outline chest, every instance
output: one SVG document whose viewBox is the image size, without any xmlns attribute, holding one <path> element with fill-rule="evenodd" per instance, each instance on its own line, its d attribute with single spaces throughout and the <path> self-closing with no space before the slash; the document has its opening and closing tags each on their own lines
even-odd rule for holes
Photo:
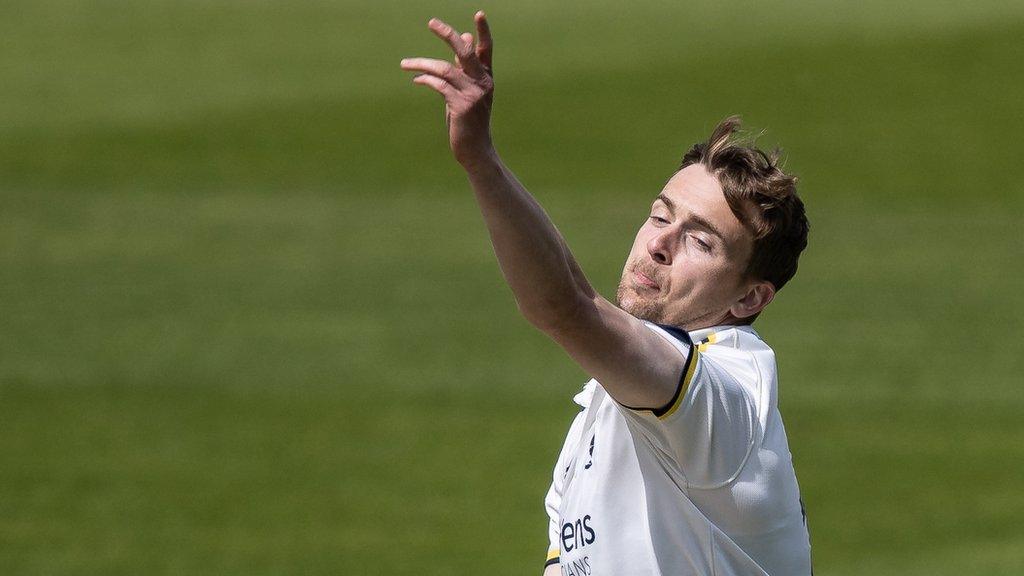
<svg viewBox="0 0 1024 576">
<path fill-rule="evenodd" d="M 644 478 L 639 467 L 637 452 L 626 421 L 614 406 L 606 402 L 593 417 L 593 422 L 565 448 L 573 451 L 563 471 L 564 490 L 559 511 L 559 545 L 564 562 L 592 562 L 596 555 L 615 554 L 612 548 L 626 546 L 635 551 L 637 543 L 629 541 L 637 536 L 646 533 L 645 498 Z"/>
</svg>

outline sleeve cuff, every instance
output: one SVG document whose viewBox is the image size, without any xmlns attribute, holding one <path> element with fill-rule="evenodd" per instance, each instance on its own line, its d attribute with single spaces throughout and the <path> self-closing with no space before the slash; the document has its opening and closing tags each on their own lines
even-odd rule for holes
<svg viewBox="0 0 1024 576">
<path fill-rule="evenodd" d="M 697 366 L 700 352 L 697 348 L 691 347 L 682 372 L 676 392 L 671 401 L 665 406 L 657 410 L 653 411 L 654 415 L 663 420 L 669 417 L 679 408 L 686 393 L 689 388 Z"/>
<path fill-rule="evenodd" d="M 548 551 L 546 559 L 544 566 L 546 568 L 551 565 L 559 563 L 559 559 L 560 553 L 559 549 L 554 548 Z"/>
<path fill-rule="evenodd" d="M 688 333 L 684 329 L 674 326 L 644 321 L 647 326 L 667 339 L 686 357 L 674 394 L 667 404 L 658 408 L 648 409 L 659 419 L 664 420 L 677 410 L 690 385 L 697 363 L 698 349 L 693 343 Z"/>
</svg>

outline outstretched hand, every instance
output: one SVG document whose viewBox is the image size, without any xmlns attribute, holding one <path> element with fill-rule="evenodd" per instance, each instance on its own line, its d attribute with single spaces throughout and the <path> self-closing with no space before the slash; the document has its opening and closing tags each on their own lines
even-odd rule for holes
<svg viewBox="0 0 1024 576">
<path fill-rule="evenodd" d="M 449 143 L 456 158 L 466 169 L 489 158 L 493 152 L 489 126 L 493 92 L 492 51 L 493 44 L 486 15 L 482 11 L 476 13 L 474 18 L 478 37 L 476 43 L 471 33 L 459 33 L 452 27 L 439 19 L 431 19 L 428 24 L 429 29 L 448 44 L 455 54 L 455 62 L 426 58 L 408 58 L 401 61 L 402 69 L 421 73 L 413 78 L 413 82 L 432 88 L 444 97 L 449 135 Z"/>
</svg>

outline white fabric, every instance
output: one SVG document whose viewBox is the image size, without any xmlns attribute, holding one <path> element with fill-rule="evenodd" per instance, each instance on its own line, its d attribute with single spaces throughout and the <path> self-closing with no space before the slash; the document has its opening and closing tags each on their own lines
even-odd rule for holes
<svg viewBox="0 0 1024 576">
<path fill-rule="evenodd" d="M 696 363 L 686 390 L 672 411 L 660 418 L 650 411 L 629 409 L 603 394 L 603 401 L 591 402 L 600 383 L 590 380 L 574 399 L 583 408 L 570 428 L 553 473 L 553 481 L 545 499 L 552 556 L 557 553 L 563 576 L 698 575 L 810 575 L 810 545 L 784 427 L 777 406 L 777 380 L 774 353 L 750 327 L 721 327 L 689 333 L 695 346 L 710 337 L 712 342 L 698 346 L 691 361 Z M 670 340 L 686 355 L 690 348 L 657 326 L 647 326 Z"/>
</svg>

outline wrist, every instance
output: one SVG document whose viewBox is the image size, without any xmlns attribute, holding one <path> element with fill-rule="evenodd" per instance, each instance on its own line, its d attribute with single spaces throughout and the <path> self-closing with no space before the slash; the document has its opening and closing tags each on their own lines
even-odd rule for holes
<svg viewBox="0 0 1024 576">
<path fill-rule="evenodd" d="M 488 142 L 487 144 L 479 147 L 473 154 L 461 155 L 456 158 L 459 163 L 467 173 L 471 174 L 478 173 L 485 173 L 491 171 L 496 167 L 500 165 L 500 159 L 492 143 Z"/>
</svg>

